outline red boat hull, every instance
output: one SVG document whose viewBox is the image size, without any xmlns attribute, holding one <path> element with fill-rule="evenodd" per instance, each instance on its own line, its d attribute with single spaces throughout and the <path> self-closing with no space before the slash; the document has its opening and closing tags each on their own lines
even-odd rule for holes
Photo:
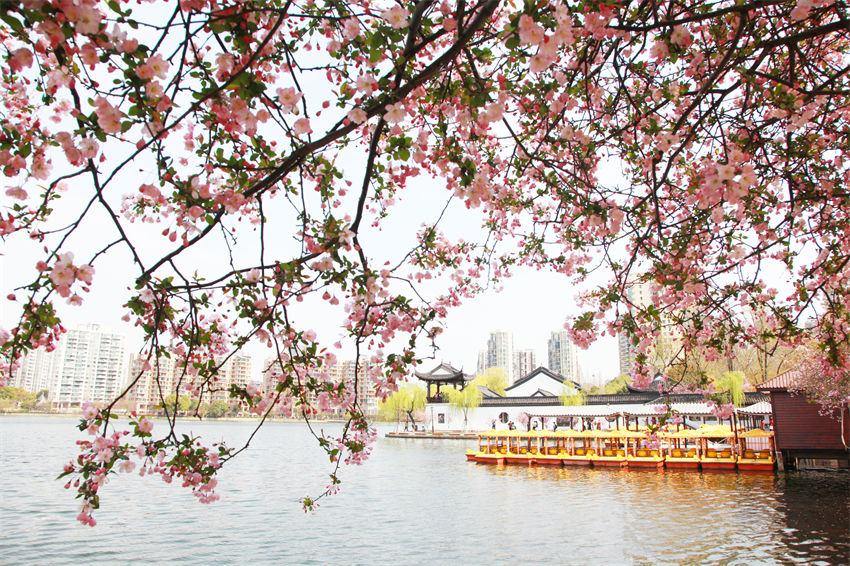
<svg viewBox="0 0 850 566">
<path fill-rule="evenodd" d="M 700 463 L 696 461 L 694 462 L 666 462 L 666 467 L 676 469 L 698 469 Z"/>
<path fill-rule="evenodd" d="M 759 472 L 774 473 L 774 465 L 771 461 L 771 463 L 738 463 L 738 470 L 742 471 L 753 472 Z"/>
<path fill-rule="evenodd" d="M 631 460 L 627 462 L 629 468 L 636 468 L 653 469 L 664 468 L 664 461 L 634 461 Z"/>
<path fill-rule="evenodd" d="M 714 471 L 712 470 L 724 471 L 728 471 L 735 470 L 736 466 L 736 462 L 701 462 L 701 466 L 703 470 Z"/>
</svg>

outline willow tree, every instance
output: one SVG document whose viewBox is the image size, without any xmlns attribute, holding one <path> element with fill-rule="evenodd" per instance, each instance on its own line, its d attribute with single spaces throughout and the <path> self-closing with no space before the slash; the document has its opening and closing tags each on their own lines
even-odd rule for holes
<svg viewBox="0 0 850 566">
<path fill-rule="evenodd" d="M 647 381 L 646 353 L 655 338 L 674 326 L 684 349 L 709 348 L 720 352 L 758 338 L 745 314 L 756 310 L 772 338 L 790 346 L 810 339 L 822 397 L 846 400 L 850 309 L 850 231 L 848 195 L 848 22 L 845 3 L 820 0 L 720 0 L 523 2 L 473 1 L 182 0 L 177 3 L 24 0 L 4 3 L 0 15 L 0 164 L 6 188 L 0 219 L 4 251 L 26 248 L 6 310 L 20 319 L 0 334 L 5 380 L 27 350 L 54 347 L 67 309 L 94 303 L 86 295 L 107 258 L 124 266 L 108 272 L 127 277 L 126 320 L 144 332 L 143 370 L 158 372 L 158 359 L 167 353 L 183 360 L 176 382 L 204 402 L 216 388 L 221 364 L 250 345 L 267 348 L 275 366 L 270 387 L 231 389 L 230 394 L 264 421 L 273 410 L 310 417 L 312 404 L 341 409 L 350 419 L 337 438 L 318 438 L 333 463 L 329 491 L 303 500 L 307 508 L 339 485 L 339 464 L 362 462 L 375 435 L 362 413 L 357 384 L 363 378 L 384 396 L 440 341 L 441 324 L 449 310 L 519 266 L 553 270 L 578 283 L 591 269 L 603 283 L 586 298 L 584 313 L 566 322 L 574 341 L 584 347 L 602 333 L 625 333 L 638 345 L 636 381 Z M 127 427 L 116 421 L 110 406 L 86 408 L 81 428 L 91 434 L 64 470 L 84 503 L 79 520 L 93 525 L 104 479 L 124 462 L 139 464 L 148 475 L 179 479 L 203 501 L 213 500 L 215 476 L 240 450 L 175 434 L 176 410 L 154 434 L 136 418 Z M 483 222 L 480 241 L 443 228 L 443 212 L 401 222 L 411 233 L 396 239 L 392 257 L 376 252 L 378 235 L 418 178 L 428 198 Z M 352 381 L 332 373 L 336 337 L 319 337 L 311 324 L 314 301 L 339 314 L 357 377 Z M 629 288 L 638 282 L 650 287 L 649 303 L 633 301 Z"/>
<path fill-rule="evenodd" d="M 585 392 L 565 383 L 559 396 L 562 406 L 574 406 L 583 405 L 586 403 L 587 395 Z"/>
<path fill-rule="evenodd" d="M 448 387 L 443 390 L 443 393 L 446 397 L 450 406 L 457 409 L 462 412 L 464 420 L 464 430 L 466 430 L 468 425 L 468 416 L 469 412 L 476 409 L 480 406 L 483 396 L 480 390 L 474 382 L 461 389 L 457 389 Z"/>
<path fill-rule="evenodd" d="M 477 374 L 473 381 L 475 384 L 483 386 L 498 394 L 503 395 L 508 384 L 506 371 L 502 368 L 492 367 L 485 370 Z"/>
</svg>

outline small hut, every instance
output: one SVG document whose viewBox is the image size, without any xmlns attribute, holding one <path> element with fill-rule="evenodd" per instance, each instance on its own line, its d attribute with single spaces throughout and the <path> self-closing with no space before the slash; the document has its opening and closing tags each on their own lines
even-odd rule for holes
<svg viewBox="0 0 850 566">
<path fill-rule="evenodd" d="M 786 372 L 758 386 L 758 390 L 770 394 L 773 411 L 773 420 L 776 448 L 782 457 L 780 461 L 785 468 L 850 468 L 850 453 L 847 448 L 850 443 L 850 412 L 846 403 L 839 410 L 827 411 L 823 406 L 808 400 L 803 394 L 796 391 L 802 380 L 801 372 L 795 369 Z"/>
</svg>

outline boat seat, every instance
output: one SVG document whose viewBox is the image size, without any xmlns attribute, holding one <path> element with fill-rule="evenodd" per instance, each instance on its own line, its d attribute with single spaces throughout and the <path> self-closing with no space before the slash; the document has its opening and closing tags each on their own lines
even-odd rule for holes
<svg viewBox="0 0 850 566">
<path fill-rule="evenodd" d="M 575 450 L 575 455 L 579 455 L 580 456 L 585 455 L 586 451 L 586 450 L 582 448 L 579 448 Z"/>
<path fill-rule="evenodd" d="M 686 456 L 689 458 L 694 458 L 697 456 L 697 452 L 696 449 L 690 449 L 689 451 L 688 449 Z"/>
<path fill-rule="evenodd" d="M 659 451 L 654 449 L 652 450 L 650 450 L 650 456 L 655 457 L 659 456 Z"/>
<path fill-rule="evenodd" d="M 608 449 L 604 449 L 606 450 L 603 450 L 603 456 L 610 457 L 615 455 L 613 450 Z"/>
<path fill-rule="evenodd" d="M 731 458 L 732 454 L 731 450 L 727 450 L 729 449 L 725 450 L 724 450 L 719 453 L 719 457 L 724 458 Z"/>
<path fill-rule="evenodd" d="M 749 459 L 754 459 L 758 456 L 756 456 L 756 452 L 753 450 L 745 450 L 744 453 L 744 458 Z"/>
<path fill-rule="evenodd" d="M 626 456 L 625 455 L 625 451 L 621 449 L 617 449 L 619 450 L 616 450 L 616 455 L 622 457 Z"/>
<path fill-rule="evenodd" d="M 647 450 L 643 449 L 638 449 L 636 455 L 639 457 L 646 457 L 647 455 Z"/>
<path fill-rule="evenodd" d="M 712 449 L 708 449 L 706 455 L 709 458 L 716 458 L 718 457 L 718 453 L 716 450 Z"/>
<path fill-rule="evenodd" d="M 770 459 L 770 452 L 768 451 L 760 451 L 756 453 L 756 458 L 761 459 Z"/>
<path fill-rule="evenodd" d="M 678 458 L 684 457 L 684 453 L 683 450 L 679 449 L 673 449 L 670 456 Z"/>
</svg>

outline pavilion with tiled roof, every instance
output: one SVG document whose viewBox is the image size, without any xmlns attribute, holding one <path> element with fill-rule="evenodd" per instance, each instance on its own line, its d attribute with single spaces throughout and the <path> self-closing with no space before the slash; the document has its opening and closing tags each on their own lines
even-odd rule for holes
<svg viewBox="0 0 850 566">
<path fill-rule="evenodd" d="M 415 372 L 415 376 L 420 380 L 425 382 L 428 402 L 442 402 L 442 397 L 440 391 L 441 387 L 446 386 L 451 386 L 457 389 L 463 389 L 468 382 L 472 380 L 472 376 L 464 373 L 462 369 L 458 369 L 447 363 L 443 362 L 428 372 Z"/>
</svg>

